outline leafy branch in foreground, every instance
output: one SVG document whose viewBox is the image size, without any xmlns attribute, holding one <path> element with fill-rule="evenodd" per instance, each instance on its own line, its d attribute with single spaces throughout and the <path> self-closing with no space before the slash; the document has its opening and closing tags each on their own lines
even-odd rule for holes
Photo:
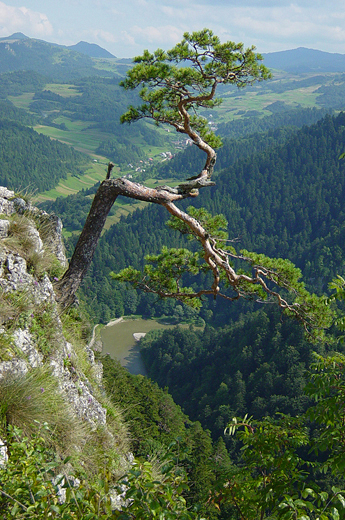
<svg viewBox="0 0 345 520">
<path fill-rule="evenodd" d="M 164 247 L 160 255 L 147 255 L 144 273 L 129 267 L 117 274 L 111 273 L 112 278 L 124 282 L 130 282 L 135 287 L 147 292 L 158 294 L 162 298 L 173 297 L 195 308 L 200 308 L 202 297 L 208 295 L 219 296 L 231 301 L 241 298 L 249 298 L 261 302 L 277 302 L 281 308 L 302 322 L 309 334 L 318 336 L 321 331 L 331 325 L 333 313 L 330 307 L 325 305 L 325 299 L 309 293 L 301 280 L 301 271 L 288 260 L 269 258 L 262 254 L 253 253 L 243 250 L 237 253 L 232 242 L 224 230 L 228 224 L 222 215 L 211 216 L 204 208 L 198 209 L 189 206 L 187 213 L 180 210 L 172 203 L 167 208 L 173 216 L 167 225 L 179 231 L 198 243 L 198 250 L 194 253 L 186 249 L 170 249 Z M 196 275 L 201 272 L 207 272 L 211 275 L 208 287 L 197 290 L 185 285 L 187 275 Z M 233 264 L 244 265 L 244 269 L 235 269 Z"/>
<path fill-rule="evenodd" d="M 333 294 L 326 299 L 326 304 L 328 305 L 336 301 L 345 301 L 345 280 L 342 276 L 338 275 L 329 284 L 329 289 L 333 290 Z M 343 313 L 339 312 L 339 313 L 335 321 L 335 325 L 342 331 L 345 331 L 345 317 Z M 343 334 L 339 339 L 343 341 L 345 336 Z"/>
<path fill-rule="evenodd" d="M 120 483 L 115 484 L 106 468 L 100 473 L 94 481 L 90 481 L 83 472 L 77 472 L 71 477 L 70 472 L 69 457 L 61 461 L 48 444 L 46 432 L 50 432 L 48 424 L 36 424 L 36 431 L 30 440 L 19 428 L 9 426 L 6 445 L 9 455 L 4 465 L 0 460 L 0 502 L 1 520 L 18 519 L 37 520 L 56 519 L 65 520 L 78 519 L 83 520 L 146 519 L 159 518 L 163 520 L 202 520 L 198 514 L 188 510 L 183 494 L 188 489 L 185 475 L 167 455 L 162 475 L 157 479 L 151 463 L 135 460 L 131 468 Z M 113 503 L 115 486 L 124 501 L 120 510 L 118 504 Z"/>
</svg>

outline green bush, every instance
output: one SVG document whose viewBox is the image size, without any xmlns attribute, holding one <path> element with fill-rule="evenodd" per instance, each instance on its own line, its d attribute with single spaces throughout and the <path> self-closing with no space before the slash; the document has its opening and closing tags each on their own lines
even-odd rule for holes
<svg viewBox="0 0 345 520">
<path fill-rule="evenodd" d="M 50 430 L 47 424 L 40 425 L 36 423 L 39 427 L 31 439 L 23 435 L 22 431 L 16 427 L 8 426 L 7 445 L 10 455 L 9 459 L 5 466 L 0 466 L 0 508 L 3 520 L 23 519 L 42 520 L 58 518 L 62 520 L 131 519 L 192 520 L 200 517 L 187 510 L 185 501 L 181 494 L 186 488 L 184 476 L 176 473 L 171 465 L 166 464 L 164 478 L 160 481 L 155 480 L 150 462 L 141 463 L 135 460 L 133 467 L 118 485 L 118 491 L 122 496 L 124 503 L 121 511 L 113 509 L 111 497 L 115 494 L 109 483 L 109 473 L 105 470 L 98 475 L 98 479 L 92 484 L 88 483 L 86 475 L 81 472 L 77 473 L 72 477 L 68 471 L 69 459 L 60 460 L 46 442 L 47 434 Z M 65 496 L 61 500 L 61 489 Z"/>
</svg>

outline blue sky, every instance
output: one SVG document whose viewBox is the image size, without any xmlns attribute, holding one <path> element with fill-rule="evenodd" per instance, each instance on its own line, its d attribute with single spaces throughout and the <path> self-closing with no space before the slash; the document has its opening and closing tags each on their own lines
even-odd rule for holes
<svg viewBox="0 0 345 520">
<path fill-rule="evenodd" d="M 258 52 L 271 52 L 302 47 L 345 54 L 345 0 L 334 0 L 330 2 L 315 0 L 297 0 L 293 1 L 279 0 L 169 0 L 0 0 L 0 38 L 16 32 L 22 32 L 30 37 L 66 45 L 72 45 L 82 40 L 100 45 L 118 57 L 132 57 L 141 53 L 143 49 L 169 48 L 182 39 L 183 32 L 198 30 L 207 27 L 211 29 L 224 41 L 230 40 L 243 43 L 247 46 L 256 45 Z"/>
</svg>

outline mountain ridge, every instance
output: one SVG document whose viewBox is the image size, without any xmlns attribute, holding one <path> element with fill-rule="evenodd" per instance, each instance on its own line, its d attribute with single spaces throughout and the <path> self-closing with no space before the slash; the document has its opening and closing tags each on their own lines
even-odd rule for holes
<svg viewBox="0 0 345 520">
<path fill-rule="evenodd" d="M 115 56 L 105 49 L 98 45 L 93 43 L 89 43 L 85 41 L 81 41 L 74 45 L 67 46 L 67 48 L 94 58 L 117 58 Z"/>
<path fill-rule="evenodd" d="M 64 45 L 50 42 L 37 38 L 32 38 L 20 32 L 16 32 L 9 36 L 0 38 L 0 42 L 12 42 L 16 40 L 31 40 L 51 45 L 55 47 L 59 47 L 71 50 L 90 57 L 97 58 L 117 58 L 115 56 L 105 49 L 97 44 L 84 41 L 80 41 L 76 44 L 70 45 Z"/>
<path fill-rule="evenodd" d="M 100 75 L 100 73 L 96 68 L 93 59 L 89 56 L 63 46 L 28 37 L 21 33 L 15 33 L 14 35 L 0 39 L 0 73 L 31 70 L 40 74 L 54 81 L 68 81 L 73 79 L 94 75 Z"/>
<path fill-rule="evenodd" d="M 304 47 L 296 47 L 298 48 L 266 53 L 261 53 L 263 57 L 265 65 L 269 68 L 283 70 L 286 72 L 299 74 L 303 73 L 328 72 L 345 72 L 345 54 L 328 52 Z M 37 38 L 31 38 L 20 32 L 16 32 L 11 35 L 0 38 L 0 43 L 11 43 L 18 42 L 23 43 L 28 40 L 39 43 L 49 45 L 55 48 L 65 49 L 69 51 L 76 52 L 90 58 L 109 58 L 116 59 L 116 56 L 97 44 L 84 41 L 80 41 L 72 45 L 65 45 L 48 42 Z M 0 73 L 2 72 L 0 67 Z"/>
<path fill-rule="evenodd" d="M 265 65 L 269 68 L 280 69 L 291 73 L 324 72 L 345 72 L 345 54 L 333 53 L 302 47 L 297 47 L 299 48 L 262 54 Z"/>
</svg>

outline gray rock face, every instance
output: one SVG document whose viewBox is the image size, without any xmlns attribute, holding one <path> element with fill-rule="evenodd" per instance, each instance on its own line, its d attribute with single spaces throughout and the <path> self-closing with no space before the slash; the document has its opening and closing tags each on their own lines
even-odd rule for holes
<svg viewBox="0 0 345 520">
<path fill-rule="evenodd" d="M 3 440 L 0 437 L 0 466 L 4 466 L 7 462 L 8 460 L 8 456 L 7 447 Z"/>
<path fill-rule="evenodd" d="M 0 272 L 2 272 L 2 277 L 0 280 L 0 286 L 5 292 L 23 290 L 26 285 L 35 282 L 27 272 L 27 264 L 25 259 L 19 256 L 19 254 L 4 250 L 0 257 Z"/>
<path fill-rule="evenodd" d="M 85 418 L 91 425 L 95 427 L 99 424 L 106 425 L 106 411 L 94 397 L 92 387 L 85 377 L 74 368 L 74 355 L 72 346 L 66 341 L 63 355 L 57 352 L 51 359 L 50 364 L 53 370 L 53 375 L 58 379 L 60 388 L 77 416 L 81 418 Z"/>
<path fill-rule="evenodd" d="M 13 200 L 14 196 L 15 195 L 13 191 L 11 191 L 4 187 L 0 187 L 0 215 L 4 215 L 8 216 L 12 215 L 15 211 Z"/>
<path fill-rule="evenodd" d="M 61 237 L 62 237 L 62 223 L 61 219 L 54 215 L 49 215 L 42 211 L 42 215 L 48 220 L 50 226 L 51 232 L 46 239 L 46 245 L 52 251 L 63 266 L 67 267 L 68 263 L 64 251 L 64 249 Z"/>
<path fill-rule="evenodd" d="M 92 386 L 84 375 L 75 366 L 76 355 L 71 344 L 64 338 L 60 319 L 58 315 L 53 286 L 47 274 L 38 280 L 29 272 L 26 259 L 17 251 L 12 249 L 7 240 L 11 221 L 16 215 L 27 216 L 30 222 L 26 237 L 38 255 L 43 255 L 46 248 L 53 252 L 63 266 L 67 266 L 61 235 L 62 227 L 61 219 L 49 215 L 32 206 L 20 198 L 16 198 L 13 191 L 0 186 L 0 296 L 12 295 L 22 302 L 27 300 L 27 310 L 22 312 L 26 317 L 26 324 L 12 324 L 9 320 L 20 320 L 13 310 L 14 318 L 9 310 L 8 316 L 4 316 L 0 313 L 0 336 L 0 341 L 11 341 L 16 354 L 9 354 L 2 360 L 0 348 L 0 379 L 10 372 L 14 375 L 24 374 L 32 368 L 42 366 L 44 362 L 50 364 L 53 373 L 56 377 L 63 395 L 76 415 L 86 420 L 93 426 L 106 425 L 106 411 L 94 396 Z M 30 315 L 30 309 L 34 313 L 36 308 L 42 308 L 47 307 L 53 318 L 54 336 L 56 344 L 48 356 L 41 352 L 38 340 L 29 330 L 34 314 Z M 93 365 L 96 377 L 101 381 L 102 373 L 101 369 L 95 362 L 93 350 L 87 348 L 89 362 Z M 42 228 L 44 238 L 39 234 Z M 3 455 L 0 450 L 0 463 Z M 11 325 L 10 332 L 5 331 Z M 39 224 L 37 229 L 35 222 Z"/>
<path fill-rule="evenodd" d="M 16 212 L 17 213 L 21 215 L 25 213 L 25 211 L 31 210 L 30 209 L 30 204 L 29 204 L 23 199 L 19 197 L 17 197 L 13 199 L 14 208 Z"/>
<path fill-rule="evenodd" d="M 22 359 L 15 358 L 10 361 L 4 361 L 0 363 L 0 378 L 4 377 L 4 376 L 10 372 L 13 376 L 17 376 L 22 375 L 28 372 L 29 368 L 27 362 L 23 359 Z"/>
<path fill-rule="evenodd" d="M 8 236 L 8 232 L 10 223 L 8 220 L 0 220 L 0 239 Z"/>
<path fill-rule="evenodd" d="M 68 412 L 88 422 L 95 431 L 100 426 L 106 426 L 106 410 L 96 398 L 97 392 L 79 366 L 85 366 L 85 355 L 82 364 L 78 363 L 78 356 L 73 347 L 65 338 L 57 307 L 53 285 L 47 274 L 35 277 L 28 266 L 30 262 L 21 249 L 12 246 L 11 227 L 18 217 L 25 220 L 25 236 L 36 255 L 43 257 L 47 252 L 53 253 L 63 266 L 68 267 L 61 236 L 62 226 L 61 220 L 37 209 L 20 198 L 15 198 L 14 192 L 0 186 L 0 380 L 9 375 L 14 377 L 27 374 L 31 370 L 44 365 L 50 365 L 52 375 L 56 378 Z M 94 348 L 97 344 L 94 334 L 92 340 L 85 348 L 89 365 L 88 369 L 93 375 L 93 380 L 101 386 L 103 366 L 95 361 Z M 38 318 L 42 317 L 45 311 L 49 314 L 50 320 L 46 326 L 50 344 L 42 348 L 39 334 L 35 333 Z M 113 508 L 120 508 L 124 503 L 125 488 L 122 494 L 117 494 L 114 489 L 111 495 Z M 0 465 L 6 465 L 8 458 L 7 445 L 0 439 Z M 121 467 L 126 468 L 133 464 L 133 456 L 130 452 L 124 455 L 119 453 Z M 65 499 L 65 489 L 60 485 L 59 498 L 61 504 Z M 69 477 L 77 488 L 79 480 Z M 109 437 L 114 437 L 108 429 Z"/>
<path fill-rule="evenodd" d="M 33 337 L 28 330 L 23 330 L 19 328 L 13 332 L 13 336 L 14 342 L 16 346 L 23 354 L 29 366 L 34 368 L 42 365 L 43 355 L 38 352 L 34 345 Z"/>
</svg>

